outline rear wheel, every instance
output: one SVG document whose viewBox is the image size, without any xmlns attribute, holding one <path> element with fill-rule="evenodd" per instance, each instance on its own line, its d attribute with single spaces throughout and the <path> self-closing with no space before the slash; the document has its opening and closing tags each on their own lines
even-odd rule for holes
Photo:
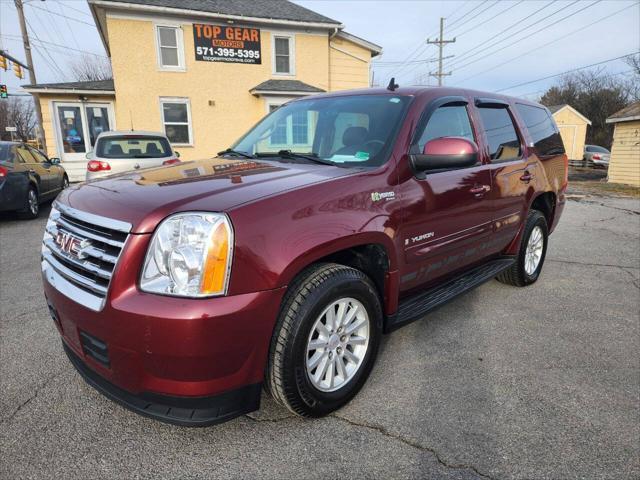
<svg viewBox="0 0 640 480">
<path fill-rule="evenodd" d="M 62 190 L 67 189 L 69 185 L 69 181 L 67 175 L 64 175 L 62 183 Z"/>
<path fill-rule="evenodd" d="M 22 218 L 29 219 L 34 219 L 38 217 L 39 211 L 39 201 L 37 191 L 34 186 L 30 186 L 27 192 L 23 209 L 20 210 L 19 213 Z"/>
<path fill-rule="evenodd" d="M 531 210 L 527 218 L 519 251 L 516 261 L 513 266 L 501 273 L 496 277 L 500 282 L 516 286 L 525 286 L 534 283 L 538 278 L 543 266 L 546 254 L 548 235 L 548 229 L 546 220 L 543 214 L 539 211 L 535 210 Z"/>
<path fill-rule="evenodd" d="M 284 300 L 271 344 L 267 376 L 268 388 L 276 400 L 298 415 L 315 417 L 327 414 L 341 407 L 353 398 L 365 382 L 374 364 L 380 340 L 382 323 L 382 309 L 377 291 L 370 279 L 359 270 L 336 264 L 323 264 L 309 268 L 292 284 Z"/>
</svg>

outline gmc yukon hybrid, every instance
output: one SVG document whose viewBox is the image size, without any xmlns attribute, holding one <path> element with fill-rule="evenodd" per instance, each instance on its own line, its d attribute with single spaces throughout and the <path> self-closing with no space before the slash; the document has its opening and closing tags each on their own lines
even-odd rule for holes
<svg viewBox="0 0 640 480">
<path fill-rule="evenodd" d="M 568 162 L 558 130 L 546 108 L 530 102 L 493 94 L 446 88 L 399 88 L 387 88 L 324 94 L 292 101 L 271 112 L 234 145 L 212 159 L 146 169 L 108 177 L 64 190 L 53 206 L 43 239 L 42 262 L 45 295 L 68 357 L 87 382 L 112 399 L 141 414 L 181 425 L 208 425 L 258 409 L 263 385 L 280 404 L 303 416 L 322 416 L 340 407 L 354 397 L 372 371 L 382 334 L 407 324 L 462 293 L 494 277 L 507 285 L 526 286 L 539 279 L 549 237 L 564 210 Z"/>
</svg>

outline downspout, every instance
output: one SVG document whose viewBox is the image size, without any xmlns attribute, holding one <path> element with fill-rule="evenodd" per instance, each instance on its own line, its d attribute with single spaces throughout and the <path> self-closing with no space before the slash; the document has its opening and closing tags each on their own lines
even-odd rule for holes
<svg viewBox="0 0 640 480">
<path fill-rule="evenodd" d="M 331 86 L 331 78 L 332 74 L 331 67 L 331 63 L 330 59 L 331 55 L 331 41 L 337 34 L 339 30 L 339 28 L 335 26 L 333 33 L 329 34 L 328 47 L 328 51 L 327 49 L 328 55 L 328 91 L 330 92 L 332 91 Z"/>
</svg>

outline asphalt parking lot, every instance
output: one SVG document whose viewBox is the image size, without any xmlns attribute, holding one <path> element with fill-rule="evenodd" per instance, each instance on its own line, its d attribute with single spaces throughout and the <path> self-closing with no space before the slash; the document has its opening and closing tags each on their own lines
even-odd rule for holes
<svg viewBox="0 0 640 480">
<path fill-rule="evenodd" d="M 193 429 L 170 426 L 138 416 L 109 401 L 84 383 L 68 362 L 40 291 L 39 250 L 47 210 L 37 221 L 19 221 L 7 216 L 0 218 L 0 478 L 349 478 L 639 478 L 640 470 L 640 200 L 582 196 L 569 202 L 557 232 L 552 237 L 546 265 L 538 284 L 522 290 L 491 281 L 415 323 L 387 336 L 371 378 L 354 402 L 332 416 L 314 421 L 295 418 L 264 396 L 261 411 L 211 428 Z"/>
</svg>

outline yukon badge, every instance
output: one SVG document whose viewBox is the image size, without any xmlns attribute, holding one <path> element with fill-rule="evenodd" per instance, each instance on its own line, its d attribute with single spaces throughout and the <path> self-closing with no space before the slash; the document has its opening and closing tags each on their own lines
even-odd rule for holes
<svg viewBox="0 0 640 480">
<path fill-rule="evenodd" d="M 374 203 L 375 202 L 383 200 L 390 200 L 395 199 L 395 192 L 393 191 L 388 191 L 386 192 L 372 192 L 371 195 L 371 199 Z"/>
</svg>

